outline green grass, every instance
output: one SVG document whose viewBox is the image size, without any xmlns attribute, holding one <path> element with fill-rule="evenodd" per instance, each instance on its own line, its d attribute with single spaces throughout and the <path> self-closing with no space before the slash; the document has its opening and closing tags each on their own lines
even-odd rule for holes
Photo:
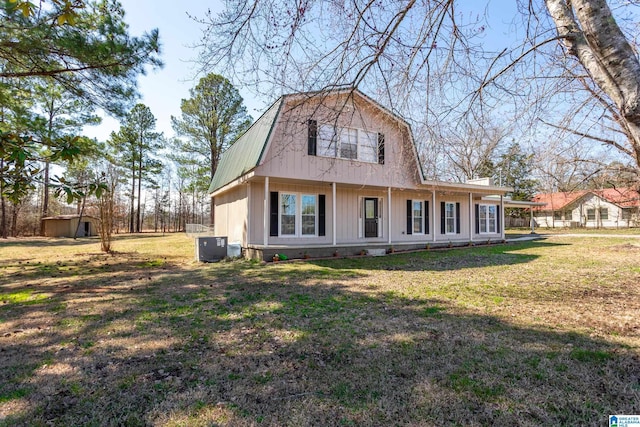
<svg viewBox="0 0 640 427">
<path fill-rule="evenodd" d="M 147 235 L 118 237 L 113 255 L 100 255 L 96 241 L 19 240 L 0 247 L 0 357 L 0 425 L 159 425 L 163 426 L 256 425 L 598 425 L 608 413 L 639 413 L 637 373 L 640 372 L 640 341 L 635 320 L 640 309 L 640 248 L 632 238 L 555 237 L 542 241 L 405 254 L 262 265 L 248 260 L 202 265 L 192 261 L 193 241 L 181 235 Z"/>
</svg>

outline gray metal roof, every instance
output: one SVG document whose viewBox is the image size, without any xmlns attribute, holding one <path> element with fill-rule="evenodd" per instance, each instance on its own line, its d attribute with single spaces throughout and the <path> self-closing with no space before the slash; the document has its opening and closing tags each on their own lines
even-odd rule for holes
<svg viewBox="0 0 640 427">
<path fill-rule="evenodd" d="M 209 193 L 212 193 L 238 178 L 247 173 L 257 166 L 275 123 L 283 98 L 280 98 L 232 145 L 223 153 L 220 162 L 209 187 Z"/>
</svg>

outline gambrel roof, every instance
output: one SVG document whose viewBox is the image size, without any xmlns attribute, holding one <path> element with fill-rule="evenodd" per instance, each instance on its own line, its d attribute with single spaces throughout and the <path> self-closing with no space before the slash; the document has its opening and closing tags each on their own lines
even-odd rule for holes
<svg viewBox="0 0 640 427">
<path fill-rule="evenodd" d="M 289 94 L 281 97 L 259 118 L 253 124 L 239 139 L 224 152 L 209 188 L 208 192 L 212 193 L 246 174 L 258 166 L 269 141 L 271 135 L 283 106 L 290 99 L 303 100 L 322 95 L 331 95 L 343 93 L 360 97 L 376 107 L 406 127 L 413 142 L 410 126 L 403 118 L 394 113 L 356 89 L 339 89 L 330 91 Z"/>
</svg>

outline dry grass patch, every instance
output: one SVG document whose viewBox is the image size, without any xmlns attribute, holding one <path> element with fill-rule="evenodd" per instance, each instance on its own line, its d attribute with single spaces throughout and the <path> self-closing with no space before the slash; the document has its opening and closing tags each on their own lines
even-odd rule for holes
<svg viewBox="0 0 640 427">
<path fill-rule="evenodd" d="M 144 235 L 140 238 L 128 236 L 115 241 L 116 255 L 98 255 L 96 241 L 9 241 L 0 251 L 0 425 L 208 425 L 497 425 L 602 425 L 612 413 L 640 413 L 640 333 L 636 319 L 640 308 L 640 255 L 625 238 L 552 238 L 542 242 L 390 256 L 271 265 L 240 261 L 205 265 L 192 262 L 193 242 L 183 236 Z"/>
</svg>

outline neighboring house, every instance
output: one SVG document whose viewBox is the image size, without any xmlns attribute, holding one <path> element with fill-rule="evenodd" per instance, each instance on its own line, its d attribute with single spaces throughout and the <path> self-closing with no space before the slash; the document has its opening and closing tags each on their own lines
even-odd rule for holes
<svg viewBox="0 0 640 427">
<path fill-rule="evenodd" d="M 357 90 L 284 95 L 264 113 L 243 136 L 224 153 L 210 187 L 216 236 L 228 236 L 229 242 L 239 242 L 249 257 L 269 259 L 274 253 L 284 253 L 291 258 L 304 255 L 353 254 L 365 249 L 402 249 L 503 239 L 503 195 L 510 189 L 493 185 L 489 180 L 473 183 L 452 183 L 424 179 L 410 127 L 407 122 Z M 485 199 L 492 195 L 498 198 Z"/>
<path fill-rule="evenodd" d="M 50 217 L 46 217 L 41 220 L 44 222 L 44 235 L 48 237 L 80 237 L 95 236 L 97 232 L 97 218 L 91 216 L 83 215 L 81 219 L 79 215 L 75 214 L 70 215 L 61 215 Z M 77 226 L 80 221 L 80 227 Z"/>
<path fill-rule="evenodd" d="M 546 207 L 533 207 L 534 217 L 539 226 L 548 228 L 561 227 L 621 228 L 640 226 L 639 210 L 640 206 L 640 196 L 637 191 L 624 188 L 617 189 L 589 190 L 573 192 L 560 192 L 535 195 L 534 201 L 546 203 Z"/>
</svg>

